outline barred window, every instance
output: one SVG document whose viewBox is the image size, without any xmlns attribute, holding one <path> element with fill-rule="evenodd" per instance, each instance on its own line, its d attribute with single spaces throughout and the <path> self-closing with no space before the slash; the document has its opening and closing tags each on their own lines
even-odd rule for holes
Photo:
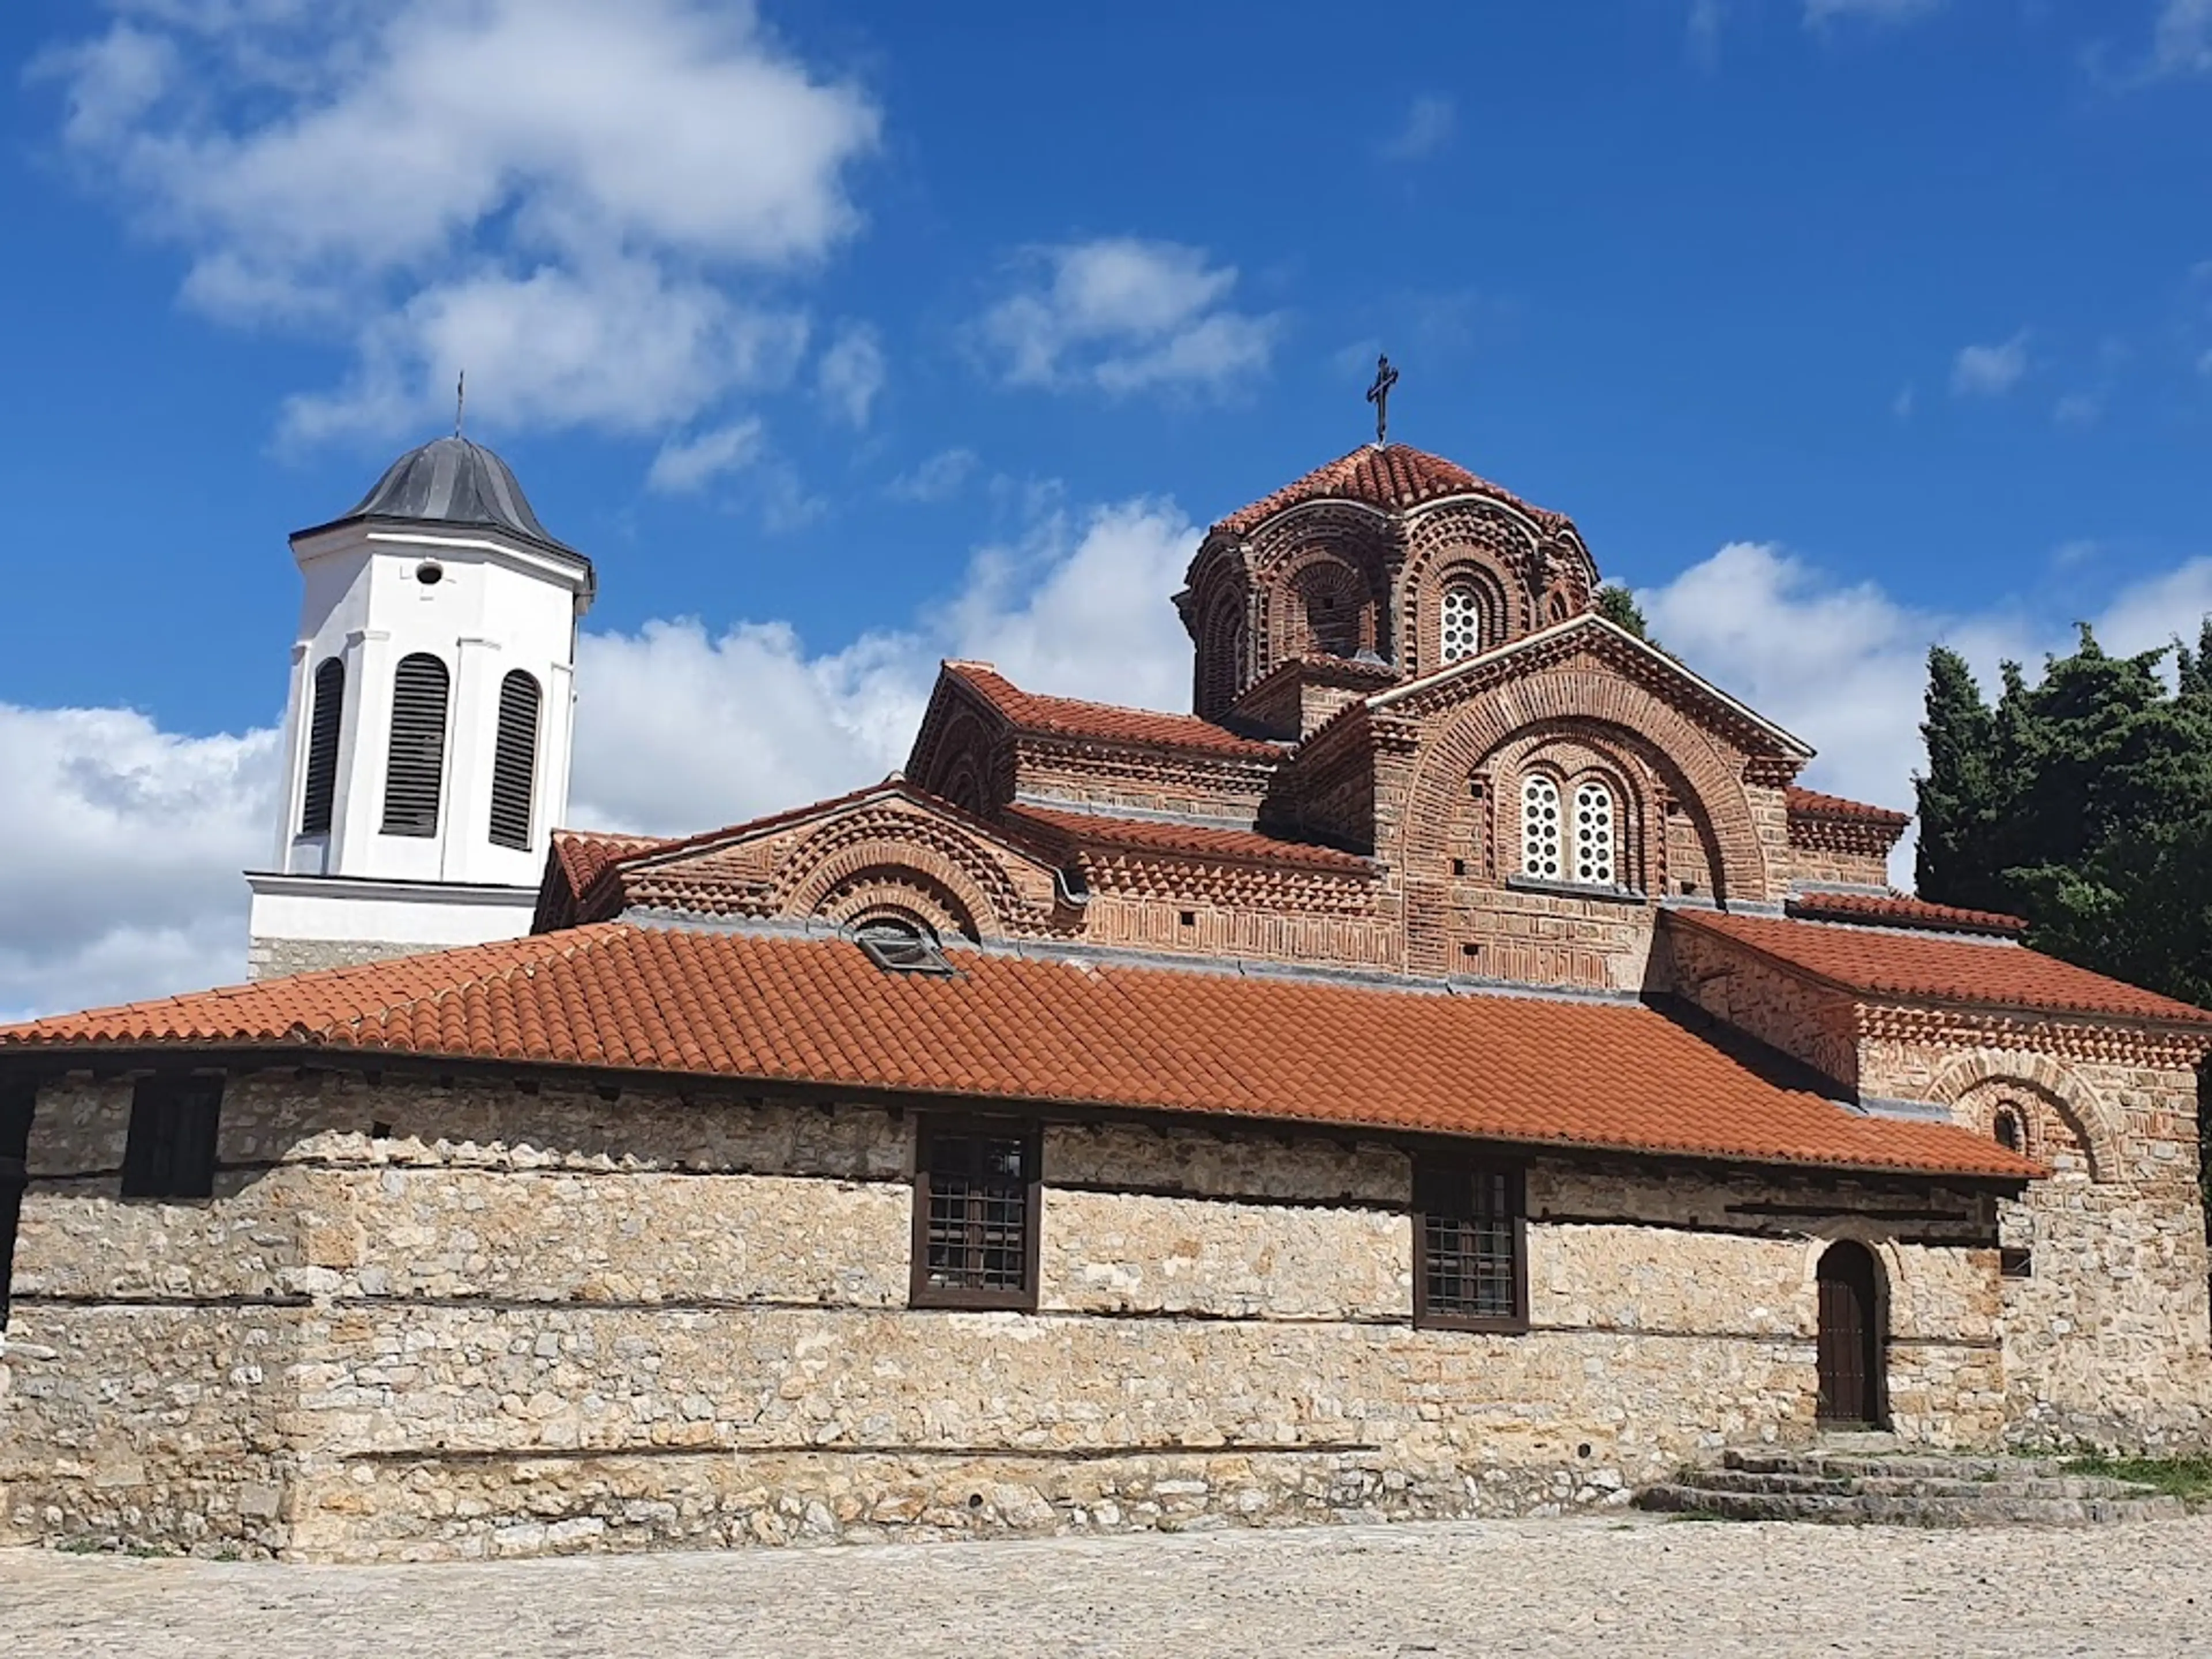
<svg viewBox="0 0 2212 1659">
<path fill-rule="evenodd" d="M 212 1194 L 222 1084 L 220 1077 L 157 1075 L 141 1079 L 134 1087 L 121 1181 L 121 1196 L 127 1198 L 206 1198 Z"/>
<path fill-rule="evenodd" d="M 540 693 L 538 682 L 528 673 L 517 669 L 505 675 L 501 689 L 491 788 L 489 839 L 496 845 L 519 849 L 528 848 L 539 723 Z"/>
<path fill-rule="evenodd" d="M 331 827 L 345 682 L 344 665 L 339 658 L 326 658 L 318 667 L 313 679 L 313 695 L 300 834 L 326 835 Z"/>
<path fill-rule="evenodd" d="M 1510 1164 L 1440 1161 L 1417 1163 L 1415 1176 L 1415 1323 L 1475 1330 L 1517 1331 L 1527 1329 L 1524 1177 L 1521 1169 Z"/>
<path fill-rule="evenodd" d="M 1525 776 L 1522 789 L 1522 872 L 1528 876 L 1547 879 L 1560 879 L 1563 869 L 1563 844 L 1560 791 L 1553 779 L 1539 772 Z"/>
<path fill-rule="evenodd" d="M 1035 1307 L 1039 1200 L 1039 1143 L 1035 1133 L 1016 1124 L 955 1124 L 924 1120 L 919 1134 L 915 1195 L 915 1252 L 910 1291 L 913 1305 L 1028 1310 Z"/>
<path fill-rule="evenodd" d="M 1615 879 L 1613 796 L 1609 787 L 1601 782 L 1586 781 L 1577 785 L 1575 793 L 1576 879 L 1585 883 L 1611 884 Z"/>
<path fill-rule="evenodd" d="M 1470 583 L 1453 583 L 1443 592 L 1440 606 L 1440 662 L 1449 664 L 1477 653 L 1481 647 L 1480 608 L 1476 590 Z"/>
<path fill-rule="evenodd" d="M 436 836 L 442 783 L 449 678 L 445 664 L 434 654 L 413 653 L 401 659 L 396 672 L 382 832 L 423 838 Z"/>
</svg>

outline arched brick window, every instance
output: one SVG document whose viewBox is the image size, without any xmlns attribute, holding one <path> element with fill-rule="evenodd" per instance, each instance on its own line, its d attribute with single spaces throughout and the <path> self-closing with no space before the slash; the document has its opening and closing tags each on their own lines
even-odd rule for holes
<svg viewBox="0 0 2212 1659">
<path fill-rule="evenodd" d="M 1583 883 L 1611 884 L 1615 881 L 1616 808 L 1612 790 L 1603 782 L 1588 779 L 1575 787 L 1573 823 L 1575 879 Z"/>
<path fill-rule="evenodd" d="M 1481 608 L 1479 592 L 1472 582 L 1459 580 L 1444 587 L 1439 603 L 1439 662 L 1447 665 L 1476 654 L 1482 648 Z"/>
<path fill-rule="evenodd" d="M 1561 796 L 1558 783 L 1546 774 L 1533 772 L 1524 776 L 1522 794 L 1522 870 L 1528 876 L 1553 880 L 1562 878 L 1564 871 Z"/>
<path fill-rule="evenodd" d="M 2009 1151 L 2017 1152 L 2024 1150 L 2026 1139 L 2022 1120 L 2017 1107 L 2008 1104 L 1997 1107 L 1993 1121 L 1994 1137 L 2000 1146 Z"/>
<path fill-rule="evenodd" d="M 1343 657 L 1355 656 L 1365 643 L 1367 598 L 1357 573 L 1347 566 L 1332 562 L 1307 566 L 1292 579 L 1292 599 L 1303 614 L 1304 649 Z"/>
</svg>

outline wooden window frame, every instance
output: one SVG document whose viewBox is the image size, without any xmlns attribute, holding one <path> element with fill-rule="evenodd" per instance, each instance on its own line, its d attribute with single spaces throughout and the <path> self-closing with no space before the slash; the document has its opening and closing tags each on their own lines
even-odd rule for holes
<svg viewBox="0 0 2212 1659">
<path fill-rule="evenodd" d="M 1042 1133 L 1039 1125 L 1020 1120 L 931 1114 L 917 1119 L 913 1182 L 909 1305 L 914 1308 L 1033 1312 L 1037 1307 L 1042 1224 Z M 1022 1144 L 1024 1172 L 1023 1264 L 1024 1285 L 1016 1289 L 937 1285 L 929 1281 L 928 1255 L 932 1148 L 936 1140 L 967 1137 L 1018 1140 Z"/>
<path fill-rule="evenodd" d="M 1512 1334 L 1524 1334 L 1529 1329 L 1525 1165 L 1508 1160 L 1462 1156 L 1416 1154 L 1413 1161 L 1413 1323 L 1417 1328 Z M 1432 1214 L 1440 1219 L 1473 1221 L 1472 1182 L 1497 1176 L 1504 1176 L 1510 1224 L 1513 1310 L 1510 1316 L 1488 1316 L 1431 1310 L 1429 1301 L 1429 1224 Z M 1465 1214 L 1434 1207 L 1439 1186 L 1453 1182 L 1469 1197 L 1463 1201 Z"/>
<path fill-rule="evenodd" d="M 201 1200 L 211 1198 L 216 1170 L 223 1079 L 220 1075 L 171 1073 L 141 1078 L 134 1087 L 119 1193 L 125 1200 Z"/>
</svg>

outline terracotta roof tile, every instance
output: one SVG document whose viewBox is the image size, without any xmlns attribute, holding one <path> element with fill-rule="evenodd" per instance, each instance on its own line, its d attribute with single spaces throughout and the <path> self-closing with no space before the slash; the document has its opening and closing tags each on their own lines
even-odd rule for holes
<svg viewBox="0 0 2212 1659">
<path fill-rule="evenodd" d="M 2025 919 L 2013 915 L 1939 904 L 1905 895 L 1814 893 L 1796 896 L 1788 902 L 1789 914 L 1796 918 L 2014 937 L 2024 935 L 2029 925 Z"/>
<path fill-rule="evenodd" d="M 1006 816 L 1018 827 L 1034 827 L 1068 844 L 1235 861 L 1359 876 L 1373 875 L 1376 867 L 1367 859 L 1334 848 L 1285 840 L 1246 830 L 1141 819 L 1017 805 L 1006 809 Z"/>
<path fill-rule="evenodd" d="M 1861 1115 L 1639 1004 L 1478 995 L 960 952 L 955 977 L 885 973 L 848 942 L 603 924 L 514 941 L 60 1018 L 0 1030 L 0 1053 L 176 1045 L 377 1052 L 965 1096 L 980 1099 L 1159 1109 L 1754 1163 L 2024 1180 L 2039 1167 L 1960 1127 Z"/>
<path fill-rule="evenodd" d="M 1900 830 L 1911 821 L 1908 814 L 1884 807 L 1790 785 L 1784 788 L 1785 808 L 1791 816 L 1843 818 L 1893 826 Z"/>
<path fill-rule="evenodd" d="M 1664 914 L 1665 925 L 1705 930 L 1740 942 L 1783 963 L 1853 991 L 1881 996 L 2212 1026 L 2212 1013 L 2010 943 L 1916 936 L 1840 924 L 1679 909 Z"/>
<path fill-rule="evenodd" d="M 1205 752 L 1233 758 L 1274 761 L 1285 752 L 1280 745 L 1243 736 L 1194 715 L 1159 712 L 1023 692 L 987 664 L 951 661 L 944 669 L 969 685 L 1020 730 L 1060 737 L 1148 744 Z"/>
<path fill-rule="evenodd" d="M 1508 504 L 1546 526 L 1565 526 L 1565 516 L 1534 507 L 1453 462 L 1401 444 L 1364 446 L 1317 469 L 1290 484 L 1216 522 L 1212 532 L 1241 537 L 1280 511 L 1318 500 L 1349 500 L 1388 511 L 1404 511 L 1430 501 L 1460 495 L 1479 495 Z"/>
</svg>

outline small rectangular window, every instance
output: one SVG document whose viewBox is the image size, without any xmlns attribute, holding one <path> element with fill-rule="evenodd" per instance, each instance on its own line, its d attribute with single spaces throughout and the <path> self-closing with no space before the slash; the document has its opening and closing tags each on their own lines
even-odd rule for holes
<svg viewBox="0 0 2212 1659">
<path fill-rule="evenodd" d="M 1516 1333 L 1528 1328 L 1524 1172 L 1514 1165 L 1488 1161 L 1417 1160 L 1414 1175 L 1414 1317 L 1418 1326 Z"/>
<path fill-rule="evenodd" d="M 2002 1278 L 2019 1279 L 2033 1277 L 2033 1252 L 2027 1248 L 2006 1247 L 2000 1249 L 2000 1271 Z"/>
<path fill-rule="evenodd" d="M 135 1086 L 122 1175 L 121 1194 L 126 1198 L 205 1198 L 212 1195 L 222 1081 L 216 1077 L 159 1075 L 141 1079 Z"/>
<path fill-rule="evenodd" d="M 914 1204 L 914 1254 L 909 1297 L 914 1306 L 1029 1310 L 1036 1307 L 1040 1187 L 1039 1141 L 1035 1130 L 1016 1123 L 954 1122 L 924 1119 L 919 1129 Z"/>
</svg>

